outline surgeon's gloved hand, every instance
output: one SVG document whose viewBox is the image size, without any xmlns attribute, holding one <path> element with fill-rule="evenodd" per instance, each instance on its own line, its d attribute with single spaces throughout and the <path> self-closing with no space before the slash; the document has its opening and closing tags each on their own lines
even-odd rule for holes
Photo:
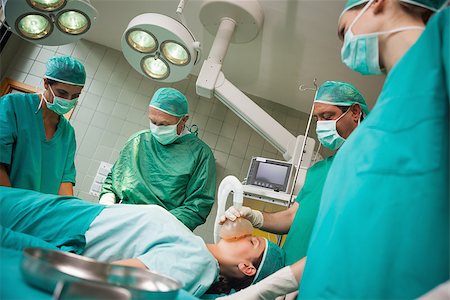
<svg viewBox="0 0 450 300">
<path fill-rule="evenodd" d="M 101 196 L 99 200 L 99 204 L 110 205 L 116 204 L 115 203 L 115 194 L 113 193 L 106 193 Z"/>
<path fill-rule="evenodd" d="M 243 206 L 240 210 L 237 209 L 233 206 L 232 206 L 226 210 L 224 215 L 220 217 L 219 224 L 221 224 L 222 225 L 227 219 L 231 221 L 235 221 L 238 217 L 242 217 L 250 221 L 255 228 L 261 228 L 263 225 L 264 220 L 262 212 L 258 211 L 259 210 L 254 210 L 248 207 Z"/>
<path fill-rule="evenodd" d="M 217 298 L 217 300 L 238 300 L 242 299 L 249 300 L 272 300 L 279 296 L 286 295 L 293 292 L 298 290 L 299 285 L 294 275 L 290 266 L 286 266 L 264 279 L 257 283 L 228 296 L 222 297 Z"/>
</svg>

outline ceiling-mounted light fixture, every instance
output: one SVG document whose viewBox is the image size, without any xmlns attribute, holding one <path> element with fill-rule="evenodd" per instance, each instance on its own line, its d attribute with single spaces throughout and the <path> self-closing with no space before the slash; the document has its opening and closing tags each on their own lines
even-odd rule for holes
<svg viewBox="0 0 450 300">
<path fill-rule="evenodd" d="M 67 44 L 75 41 L 79 39 L 89 30 L 97 15 L 96 9 L 91 5 L 89 0 L 7 0 L 5 6 L 5 16 L 10 30 L 14 33 L 27 40 L 40 44 L 53 46 Z"/>
<path fill-rule="evenodd" d="M 134 69 L 143 75 L 152 79 L 163 82 L 174 82 L 179 81 L 187 77 L 198 60 L 200 44 L 186 26 L 181 22 L 167 16 L 155 13 L 146 13 L 138 16 L 131 20 L 122 37 L 121 45 L 124 56 Z M 184 7 L 184 1 L 181 1 L 177 13 L 182 10 L 181 3 Z"/>
<path fill-rule="evenodd" d="M 66 0 L 27 0 L 28 3 L 33 7 L 39 10 L 44 11 L 54 11 L 59 9 L 66 4 Z"/>
</svg>

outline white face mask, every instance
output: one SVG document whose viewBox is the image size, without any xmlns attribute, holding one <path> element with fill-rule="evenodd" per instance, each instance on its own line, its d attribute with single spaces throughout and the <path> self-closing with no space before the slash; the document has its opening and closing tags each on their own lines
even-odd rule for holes
<svg viewBox="0 0 450 300">
<path fill-rule="evenodd" d="M 344 64 L 351 69 L 364 75 L 377 75 L 383 73 L 379 63 L 379 36 L 383 34 L 389 34 L 407 30 L 423 30 L 425 27 L 417 26 L 404 26 L 391 30 L 366 34 L 353 35 L 352 28 L 356 22 L 370 6 L 374 0 L 370 0 L 356 17 L 351 24 L 345 34 L 343 46 L 341 50 L 341 59 Z"/>
<path fill-rule="evenodd" d="M 178 124 L 163 126 L 165 125 L 158 126 L 154 124 L 150 121 L 150 129 L 153 136 L 157 141 L 163 145 L 167 145 L 173 143 L 179 136 L 177 133 L 177 127 L 181 120 L 181 117 L 180 120 L 176 123 Z"/>
</svg>

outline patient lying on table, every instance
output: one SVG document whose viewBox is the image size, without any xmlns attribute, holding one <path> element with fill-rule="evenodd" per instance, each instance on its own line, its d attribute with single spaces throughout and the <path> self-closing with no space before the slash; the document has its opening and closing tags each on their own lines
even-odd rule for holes
<svg viewBox="0 0 450 300">
<path fill-rule="evenodd" d="M 0 187 L 0 198 L 1 246 L 20 250 L 27 247 L 37 246 L 74 252 L 102 261 L 116 263 L 149 269 L 178 280 L 189 293 L 198 296 L 204 294 L 213 283 L 217 284 L 219 276 L 230 287 L 238 290 L 258 281 L 284 266 L 284 254 L 280 248 L 264 238 L 249 236 L 233 241 L 222 240 L 217 244 L 205 244 L 203 240 L 194 234 L 171 214 L 159 206 L 151 205 L 135 205 L 105 206 L 80 200 L 79 198 L 43 194 L 27 190 Z"/>
</svg>

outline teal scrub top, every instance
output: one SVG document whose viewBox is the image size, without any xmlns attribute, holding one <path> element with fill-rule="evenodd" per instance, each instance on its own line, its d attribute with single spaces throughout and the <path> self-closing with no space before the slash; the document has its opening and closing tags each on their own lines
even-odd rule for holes
<svg viewBox="0 0 450 300">
<path fill-rule="evenodd" d="M 302 188 L 296 199 L 299 205 L 299 207 L 293 221 L 290 229 L 283 246 L 286 256 L 286 266 L 294 263 L 306 256 L 307 250 L 312 232 L 319 209 L 320 201 L 324 184 L 333 160 L 335 156 L 330 156 L 325 159 L 316 163 L 308 170 L 304 186 Z"/>
<path fill-rule="evenodd" d="M 122 150 L 110 173 L 103 184 L 102 195 L 108 192 L 116 194 L 116 202 L 121 201 L 125 204 L 155 204 L 161 206 L 169 211 L 191 230 L 204 223 L 214 203 L 216 184 L 216 174 L 214 157 L 209 147 L 194 134 L 187 134 L 179 138 L 171 144 L 163 145 L 153 138 L 150 130 L 144 130 L 132 136 Z"/>
<path fill-rule="evenodd" d="M 53 137 L 49 140 L 46 139 L 41 109 L 37 111 L 40 101 L 38 94 L 8 94 L 0 99 L 0 162 L 6 165 L 10 180 L 13 187 L 33 190 L 45 193 L 58 194 L 61 183 L 68 182 L 75 184 L 76 172 L 74 162 L 76 147 L 75 137 L 73 128 L 67 120 L 62 116 Z"/>
<path fill-rule="evenodd" d="M 57 196 L 50 194 L 44 194 L 29 190 L 6 187 L 0 187 L 0 206 L 1 246 L 18 250 L 22 250 L 27 247 L 32 246 L 37 246 L 51 249 L 56 246 L 60 250 L 73 252 L 79 254 L 83 253 L 86 243 L 85 234 L 90 225 L 105 206 L 80 200 L 78 198 L 67 196 Z"/>
<path fill-rule="evenodd" d="M 337 154 L 327 178 L 322 196 L 321 206 L 308 251 L 308 257 L 299 292 L 300 298 L 308 299 L 327 298 L 360 299 L 416 298 L 449 279 L 449 111 L 450 77 L 450 8 L 432 17 L 418 41 L 411 47 L 390 72 L 374 109 L 356 132 L 352 134 Z"/>
</svg>

